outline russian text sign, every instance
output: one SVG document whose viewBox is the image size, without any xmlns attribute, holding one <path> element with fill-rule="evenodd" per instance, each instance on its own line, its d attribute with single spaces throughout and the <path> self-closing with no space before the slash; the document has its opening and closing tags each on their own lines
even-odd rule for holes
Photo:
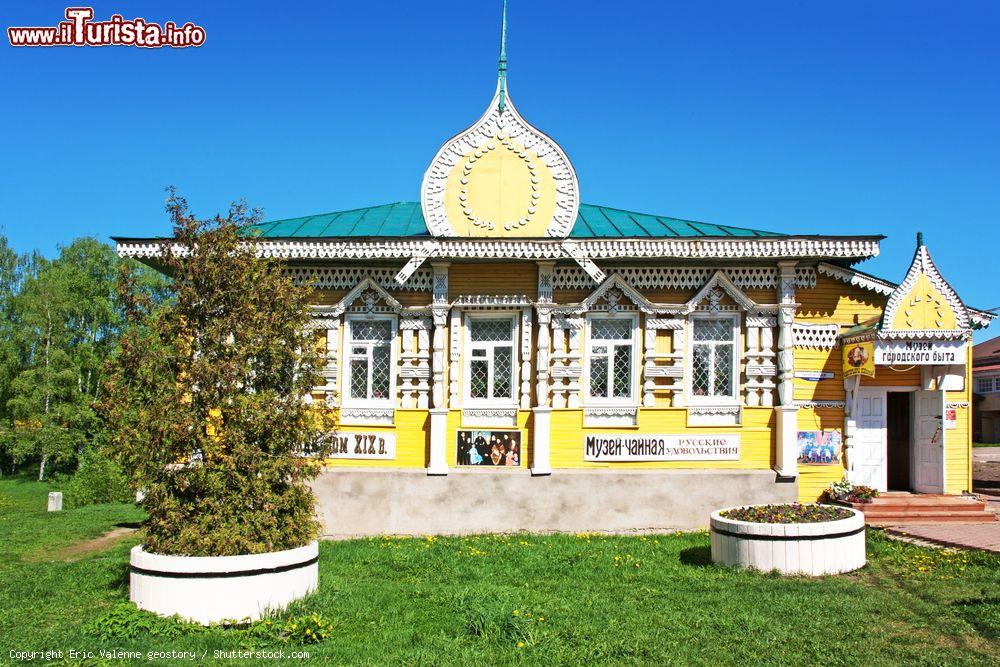
<svg viewBox="0 0 1000 667">
<path fill-rule="evenodd" d="M 599 462 L 660 461 L 693 461 L 740 460 L 740 436 L 736 434 L 710 435 L 638 434 L 624 434 L 586 435 L 584 439 L 584 460 Z"/>
<path fill-rule="evenodd" d="M 875 347 L 875 365 L 947 365 L 966 364 L 966 344 L 961 341 L 934 341 L 901 340 L 897 341 L 877 341 Z"/>
<path fill-rule="evenodd" d="M 395 434 L 390 432 L 338 432 L 332 436 L 333 442 L 333 447 L 329 457 L 335 459 L 374 459 L 391 460 L 395 459 L 395 448 L 396 443 Z"/>
</svg>

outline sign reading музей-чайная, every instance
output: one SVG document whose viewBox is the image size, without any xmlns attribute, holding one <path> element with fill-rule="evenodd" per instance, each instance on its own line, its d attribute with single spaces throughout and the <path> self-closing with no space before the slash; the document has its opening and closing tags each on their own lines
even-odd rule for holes
<svg viewBox="0 0 1000 667">
<path fill-rule="evenodd" d="M 697 461 L 740 460 L 740 436 L 735 434 L 691 435 L 659 434 L 608 434 L 606 435 L 587 435 L 584 439 L 584 460 L 597 462 L 654 461 Z"/>
</svg>

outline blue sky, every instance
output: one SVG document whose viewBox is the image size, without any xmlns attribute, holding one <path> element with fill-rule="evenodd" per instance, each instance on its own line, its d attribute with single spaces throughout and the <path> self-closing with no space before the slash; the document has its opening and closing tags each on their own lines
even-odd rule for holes
<svg viewBox="0 0 1000 667">
<path fill-rule="evenodd" d="M 912 256 L 916 231 L 922 231 L 940 269 L 969 304 L 984 308 L 1000 306 L 996 266 L 1000 231 L 1000 3 L 993 1 L 688 2 L 511 0 L 508 55 L 511 94 L 523 116 L 558 140 L 575 164 L 585 202 L 713 222 L 793 233 L 886 234 L 881 256 L 859 268 L 898 281 Z M 39 249 L 48 255 L 78 235 L 157 235 L 169 231 L 162 209 L 164 186 L 175 183 L 203 215 L 243 197 L 274 219 L 417 198 L 421 175 L 442 141 L 477 119 L 494 91 L 500 2 L 343 2 L 294 3 L 99 2 L 94 5 L 98 20 L 117 12 L 159 23 L 192 21 L 207 28 L 207 44 L 197 49 L 82 48 L 18 49 L 0 45 L 0 76 L 4 90 L 0 227 L 17 250 Z M 63 17 L 63 2 L 5 2 L 0 10 L 1 25 L 53 25 Z"/>
</svg>

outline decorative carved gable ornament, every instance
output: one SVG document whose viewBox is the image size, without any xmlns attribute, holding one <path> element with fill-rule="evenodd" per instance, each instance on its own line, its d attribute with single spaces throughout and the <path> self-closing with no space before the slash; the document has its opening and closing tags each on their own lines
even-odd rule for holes
<svg viewBox="0 0 1000 667">
<path fill-rule="evenodd" d="M 582 309 L 586 311 L 596 309 L 602 300 L 607 311 L 613 314 L 623 310 L 623 301 L 630 302 L 643 313 L 652 314 L 662 311 L 662 308 L 653 303 L 628 284 L 619 274 L 614 274 L 608 278 L 581 303 Z"/>
<path fill-rule="evenodd" d="M 939 272 L 922 240 L 918 234 L 918 245 L 913 260 L 904 280 L 889 296 L 879 327 L 879 338 L 958 338 L 966 335 L 971 328 L 969 313 L 955 291 Z"/>
<path fill-rule="evenodd" d="M 341 315 L 349 309 L 353 311 L 359 311 L 366 315 L 373 315 L 380 312 L 390 312 L 398 314 L 402 312 L 404 308 L 400 302 L 394 298 L 371 278 L 365 278 L 352 289 L 335 305 L 328 310 L 324 309 L 322 314 L 335 317 Z"/>
<path fill-rule="evenodd" d="M 717 312 L 723 295 L 727 295 L 731 298 L 744 310 L 750 312 L 755 312 L 761 308 L 738 287 L 732 281 L 722 270 L 717 270 L 712 276 L 685 305 L 685 314 L 695 311 L 703 302 L 708 301 L 710 312 Z"/>
</svg>

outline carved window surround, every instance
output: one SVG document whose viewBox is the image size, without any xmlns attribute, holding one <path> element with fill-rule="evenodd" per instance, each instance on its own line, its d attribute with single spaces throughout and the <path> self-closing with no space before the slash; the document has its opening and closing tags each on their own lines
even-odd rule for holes
<svg viewBox="0 0 1000 667">
<path fill-rule="evenodd" d="M 481 408 L 469 407 L 462 407 L 462 427 L 517 427 L 517 407 Z"/>
<path fill-rule="evenodd" d="M 638 406 L 626 406 L 584 406 L 584 427 L 637 427 Z"/>
<path fill-rule="evenodd" d="M 367 425 L 390 426 L 394 426 L 394 416 L 395 410 L 391 407 L 349 407 L 345 406 L 340 408 L 340 416 L 339 421 L 341 425 Z"/>
<path fill-rule="evenodd" d="M 692 427 L 735 426 L 741 425 L 742 408 L 738 405 L 700 405 L 692 406 L 687 407 L 687 426 Z"/>
</svg>

